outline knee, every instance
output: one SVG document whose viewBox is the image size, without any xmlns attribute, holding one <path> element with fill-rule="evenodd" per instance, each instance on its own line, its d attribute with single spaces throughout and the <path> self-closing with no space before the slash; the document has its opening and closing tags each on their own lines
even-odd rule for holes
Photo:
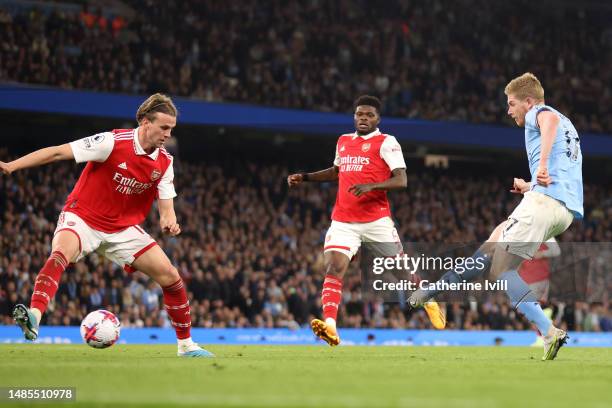
<svg viewBox="0 0 612 408">
<path fill-rule="evenodd" d="M 59 252 L 70 262 L 74 262 L 78 256 L 81 248 L 79 236 L 74 232 L 70 230 L 62 230 L 55 235 L 52 242 L 52 252 Z"/>
<path fill-rule="evenodd" d="M 344 275 L 349 264 L 338 259 L 330 259 L 326 264 L 326 274 L 334 276 L 341 279 Z"/>
<path fill-rule="evenodd" d="M 177 268 L 169 264 L 163 271 L 162 273 L 158 274 L 157 282 L 160 286 L 165 287 L 169 286 L 175 283 L 180 279 L 181 279 Z"/>
</svg>

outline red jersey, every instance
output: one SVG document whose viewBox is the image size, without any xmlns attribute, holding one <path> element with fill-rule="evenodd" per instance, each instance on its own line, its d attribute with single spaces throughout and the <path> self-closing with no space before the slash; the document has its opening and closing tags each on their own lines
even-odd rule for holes
<svg viewBox="0 0 612 408">
<path fill-rule="evenodd" d="M 108 233 L 118 232 L 131 226 L 141 224 L 148 214 L 156 198 L 168 199 L 176 196 L 173 185 L 172 156 L 162 147 L 147 155 L 138 141 L 138 129 L 121 129 L 102 133 L 70 143 L 76 162 L 88 162 L 67 200 L 63 210 L 77 214 L 93 229 Z"/>
<path fill-rule="evenodd" d="M 362 223 L 371 222 L 391 214 L 386 191 L 372 191 L 358 197 L 348 191 L 351 186 L 359 184 L 383 182 L 391 177 L 391 172 L 397 168 L 406 168 L 401 147 L 394 136 L 382 134 L 377 128 L 376 131 L 364 136 L 359 136 L 355 133 L 342 135 L 337 142 L 334 164 L 339 168 L 339 181 L 337 197 L 332 216 L 332 220 L 350 223 Z"/>
</svg>

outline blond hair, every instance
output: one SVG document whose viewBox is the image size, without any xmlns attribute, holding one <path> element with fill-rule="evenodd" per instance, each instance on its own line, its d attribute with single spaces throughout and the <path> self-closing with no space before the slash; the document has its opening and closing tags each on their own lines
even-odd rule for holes
<svg viewBox="0 0 612 408">
<path fill-rule="evenodd" d="M 524 100 L 528 97 L 531 97 L 538 101 L 544 101 L 544 90 L 539 80 L 534 74 L 527 72 L 518 77 L 515 78 L 506 85 L 504 92 L 507 95 L 513 95 L 520 100 Z"/>
<path fill-rule="evenodd" d="M 154 121 L 156 112 L 164 113 L 175 117 L 178 115 L 178 111 L 171 98 L 161 93 L 155 93 L 148 98 L 142 103 L 137 111 L 136 116 L 137 122 L 140 123 L 145 117 L 150 121 Z"/>
</svg>

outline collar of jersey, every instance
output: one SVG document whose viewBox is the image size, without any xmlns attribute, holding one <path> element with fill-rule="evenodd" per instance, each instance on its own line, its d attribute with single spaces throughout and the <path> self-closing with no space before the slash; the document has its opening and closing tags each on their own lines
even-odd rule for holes
<svg viewBox="0 0 612 408">
<path fill-rule="evenodd" d="M 367 140 L 373 137 L 381 134 L 381 133 L 377 127 L 375 130 L 370 133 L 366 135 L 361 135 L 363 136 L 358 135 L 357 132 L 354 132 L 353 135 L 352 140 L 354 140 L 358 137 L 360 137 L 364 139 L 365 140 Z"/>
<path fill-rule="evenodd" d="M 159 148 L 156 148 L 151 154 L 147 154 L 142 147 L 140 143 L 138 138 L 138 134 L 139 128 L 135 128 L 137 129 L 134 129 L 134 141 L 133 146 L 134 144 L 134 150 L 136 155 L 146 155 L 152 159 L 153 160 L 157 160 L 157 158 L 159 154 Z"/>
</svg>

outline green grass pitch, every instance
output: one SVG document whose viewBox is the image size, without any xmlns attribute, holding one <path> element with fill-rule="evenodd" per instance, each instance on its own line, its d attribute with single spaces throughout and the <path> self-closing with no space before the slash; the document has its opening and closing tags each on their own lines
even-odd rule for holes
<svg viewBox="0 0 612 408">
<path fill-rule="evenodd" d="M 554 362 L 541 362 L 541 348 L 505 347 L 342 347 L 337 348 L 290 346 L 209 346 L 218 357 L 211 359 L 179 359 L 174 346 L 117 345 L 105 350 L 96 350 L 83 345 L 0 345 L 0 387 L 17 386 L 76 386 L 77 401 L 54 405 L 63 407 L 126 406 L 159 407 L 185 406 L 338 407 L 548 407 L 612 407 L 612 350 L 604 348 L 563 348 Z M 55 404 L 34 404 L 30 403 L 21 405 L 48 407 Z M 3 401 L 0 405 L 9 407 L 20 405 Z"/>
</svg>

